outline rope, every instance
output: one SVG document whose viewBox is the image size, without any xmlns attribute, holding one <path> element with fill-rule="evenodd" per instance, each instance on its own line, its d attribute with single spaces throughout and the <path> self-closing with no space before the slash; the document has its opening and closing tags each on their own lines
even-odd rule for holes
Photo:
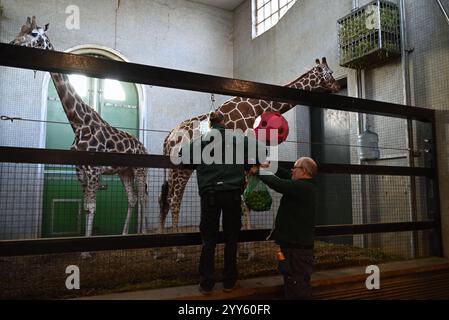
<svg viewBox="0 0 449 320">
<path fill-rule="evenodd" d="M 346 144 L 327 143 L 304 141 L 298 141 L 286 140 L 285 142 L 298 144 L 313 145 L 333 146 L 340 147 L 344 147 L 357 148 L 362 147 L 367 149 L 375 147 Z M 70 125 L 72 122 L 67 122 L 53 121 L 43 120 L 29 119 L 18 117 L 12 117 L 5 115 L 1 115 L 0 120 L 7 121 L 11 121 L 12 124 L 15 121 L 24 121 L 42 123 L 59 124 Z M 385 150 L 389 150 L 409 152 L 427 152 L 427 149 L 416 149 L 404 148 L 384 147 L 378 146 L 378 149 Z M 162 130 L 146 129 L 142 128 L 140 129 L 124 127 L 115 127 L 118 129 L 137 130 L 142 131 L 164 133 L 169 133 L 172 131 Z M 213 93 L 211 96 L 211 109 L 213 108 L 215 100 Z M 208 115 L 207 121 L 209 121 L 210 113 Z"/>
<path fill-rule="evenodd" d="M 34 122 L 41 123 L 57 124 L 70 125 L 75 124 L 72 122 L 52 121 L 46 120 L 29 119 L 18 117 L 12 117 L 4 115 L 0 115 L 0 120 L 8 121 L 14 122 L 15 120 L 20 121 Z M 115 127 L 115 128 L 123 130 L 124 129 L 131 130 L 135 130 L 153 132 L 168 133 L 172 131 L 151 129 L 139 128 L 139 129 L 127 127 Z M 92 126 L 101 127 L 98 125 L 90 125 Z"/>
<path fill-rule="evenodd" d="M 214 111 L 215 95 L 213 94 L 212 93 L 210 98 L 211 100 L 210 109 L 208 113 L 207 112 L 207 116 L 206 120 L 201 121 L 200 126 L 200 130 L 201 134 L 208 132 L 209 128 L 210 118 L 210 114 Z"/>
</svg>

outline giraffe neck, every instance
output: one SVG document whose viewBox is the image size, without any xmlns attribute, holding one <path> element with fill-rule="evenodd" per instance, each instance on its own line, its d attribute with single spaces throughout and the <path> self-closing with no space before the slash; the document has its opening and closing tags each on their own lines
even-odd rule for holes
<svg viewBox="0 0 449 320">
<path fill-rule="evenodd" d="M 265 112 L 270 111 L 275 111 L 282 114 L 295 107 L 295 104 L 257 99 L 237 97 L 234 97 L 226 102 L 220 107 L 217 110 L 225 116 L 225 126 L 229 128 L 239 128 L 245 130 L 252 127 L 254 120 Z M 311 70 L 285 86 L 287 87 L 305 90 L 313 90 L 318 83 L 318 80 L 312 70 Z"/>
<path fill-rule="evenodd" d="M 66 74 L 56 73 L 50 73 L 51 77 L 56 89 L 65 113 L 69 121 L 71 126 L 74 131 L 81 126 L 86 125 L 93 125 L 95 124 L 108 125 L 99 115 L 96 111 L 84 102 L 70 82 L 68 77 Z M 51 51 L 55 49 L 49 41 L 47 49 Z"/>
<path fill-rule="evenodd" d="M 318 80 L 311 70 L 285 86 L 287 87 L 296 89 L 312 91 L 318 83 Z M 273 101 L 272 105 L 272 109 L 282 114 L 288 111 L 296 106 L 296 104 L 285 103 L 281 102 Z"/>
</svg>

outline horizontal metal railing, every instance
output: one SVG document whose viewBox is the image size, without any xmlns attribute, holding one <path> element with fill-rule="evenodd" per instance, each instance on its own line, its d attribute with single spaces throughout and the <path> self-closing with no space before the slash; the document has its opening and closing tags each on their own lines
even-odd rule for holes
<svg viewBox="0 0 449 320">
<path fill-rule="evenodd" d="M 0 256 L 13 256 L 58 253 L 112 250 L 135 249 L 198 245 L 202 244 L 200 234 L 196 232 L 189 233 L 155 234 L 148 235 L 104 236 L 55 238 L 24 240 L 4 240 L 0 241 Z M 315 226 L 315 232 L 316 236 L 335 236 L 361 234 L 410 231 L 427 230 L 433 229 L 435 225 L 433 221 L 421 221 L 419 222 L 385 223 L 377 224 L 349 225 L 337 225 Z M 258 229 L 256 230 L 241 230 L 239 236 L 239 242 L 264 241 L 270 234 L 270 229 Z M 224 239 L 223 232 L 219 232 L 218 243 L 223 243 Z"/>
<path fill-rule="evenodd" d="M 119 166 L 162 168 L 188 168 L 193 169 L 196 165 L 176 165 L 171 162 L 169 156 L 159 155 L 128 154 L 124 153 L 88 152 L 64 150 L 55 150 L 32 148 L 0 147 L 0 162 L 19 163 L 79 165 L 96 165 Z M 318 167 L 319 173 L 356 174 L 388 175 L 401 176 L 422 176 L 430 178 L 434 177 L 434 170 L 431 168 L 388 166 L 356 165 L 344 164 L 332 164 L 320 163 Z M 293 166 L 293 162 L 287 162 L 283 161 L 278 163 L 281 167 L 290 168 Z"/>
<path fill-rule="evenodd" d="M 151 66 L 59 52 L 23 47 L 0 43 L 0 65 L 14 67 L 54 72 L 69 73 L 79 73 L 98 78 L 111 78 L 127 82 L 145 84 L 180 89 L 246 97 L 260 99 L 282 101 L 315 107 L 332 109 L 419 120 L 429 122 L 434 121 L 434 110 L 415 107 L 324 93 L 293 89 L 291 88 L 248 81 Z"/>
</svg>

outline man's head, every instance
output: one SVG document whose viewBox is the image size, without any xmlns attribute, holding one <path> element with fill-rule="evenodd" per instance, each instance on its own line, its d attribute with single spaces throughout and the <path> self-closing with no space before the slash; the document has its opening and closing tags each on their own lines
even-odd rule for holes
<svg viewBox="0 0 449 320">
<path fill-rule="evenodd" d="M 211 112 L 209 119 L 210 127 L 212 127 L 219 124 L 222 125 L 224 125 L 224 117 L 222 113 L 218 112 Z"/>
<path fill-rule="evenodd" d="M 314 177 L 316 175 L 317 171 L 317 166 L 316 162 L 312 159 L 308 157 L 301 157 L 296 161 L 294 166 L 292 169 L 292 179 L 295 180 L 306 179 L 310 179 Z"/>
</svg>

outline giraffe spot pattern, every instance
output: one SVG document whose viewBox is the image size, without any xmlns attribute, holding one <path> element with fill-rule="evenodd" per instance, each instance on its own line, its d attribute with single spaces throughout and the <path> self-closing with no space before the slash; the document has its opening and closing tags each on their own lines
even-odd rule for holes
<svg viewBox="0 0 449 320">
<path fill-rule="evenodd" d="M 84 120 L 84 124 L 89 125 L 91 123 L 92 119 L 92 117 L 88 114 L 86 114 Z"/>
<path fill-rule="evenodd" d="M 91 140 L 90 141 L 90 145 L 94 147 L 97 147 L 99 143 L 97 139 L 96 140 L 95 136 L 92 136 Z"/>
<path fill-rule="evenodd" d="M 88 147 L 88 146 L 87 142 L 79 142 L 77 145 L 77 150 L 80 151 L 87 151 Z"/>
<path fill-rule="evenodd" d="M 252 107 L 248 102 L 244 102 L 244 103 L 239 104 L 238 108 L 241 113 L 243 117 L 254 116 L 255 114 L 255 113 Z"/>
<path fill-rule="evenodd" d="M 124 144 L 122 142 L 118 142 L 116 145 L 117 149 L 117 151 L 122 152 L 125 150 Z"/>
<path fill-rule="evenodd" d="M 252 128 L 254 123 L 254 119 L 252 118 L 248 118 L 250 119 L 245 119 L 246 127 L 248 128 Z"/>
<path fill-rule="evenodd" d="M 247 127 L 244 119 L 239 119 L 236 123 L 235 127 L 236 129 L 240 129 L 244 131 L 248 128 Z"/>
<path fill-rule="evenodd" d="M 106 142 L 106 139 L 102 131 L 100 131 L 97 133 L 97 137 L 100 143 L 103 144 Z"/>
<path fill-rule="evenodd" d="M 255 109 L 257 115 L 261 115 L 264 111 L 264 107 L 263 109 L 261 105 L 257 105 L 256 104 Z"/>
<path fill-rule="evenodd" d="M 230 120 L 231 119 L 237 119 L 241 118 L 241 116 L 240 112 L 236 109 L 235 109 L 229 113 Z"/>
</svg>

